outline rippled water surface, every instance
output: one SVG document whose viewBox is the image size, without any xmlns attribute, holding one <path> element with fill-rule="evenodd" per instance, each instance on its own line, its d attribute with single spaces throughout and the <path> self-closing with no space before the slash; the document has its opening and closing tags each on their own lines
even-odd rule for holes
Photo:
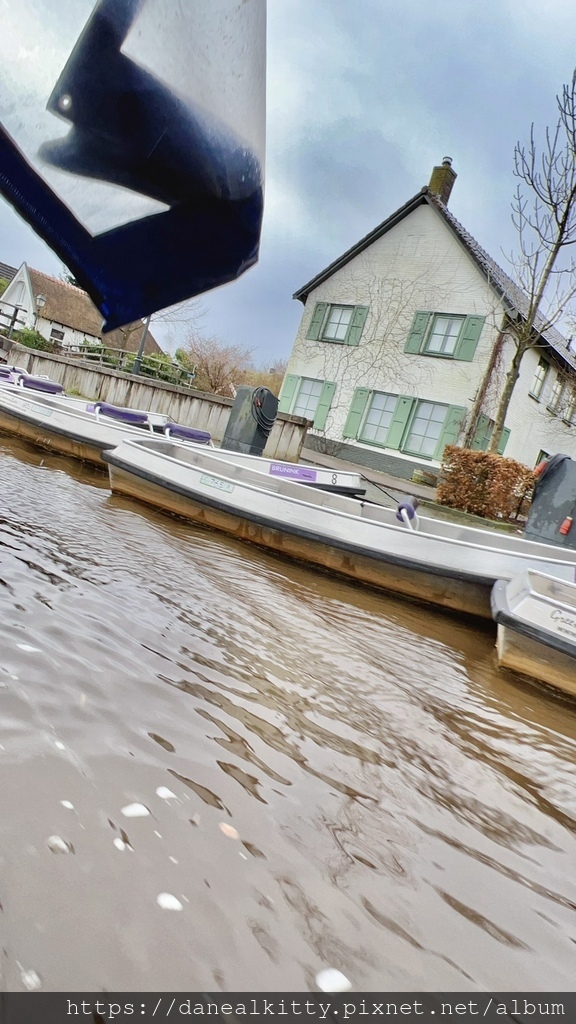
<svg viewBox="0 0 576 1024">
<path fill-rule="evenodd" d="M 23 990 L 35 971 L 44 990 L 313 990 L 315 974 L 324 967 L 338 967 L 358 990 L 574 990 L 576 948 L 576 707 L 495 671 L 493 634 L 282 561 L 109 495 L 106 476 L 0 438 L 0 890 L 1 988 Z"/>
</svg>

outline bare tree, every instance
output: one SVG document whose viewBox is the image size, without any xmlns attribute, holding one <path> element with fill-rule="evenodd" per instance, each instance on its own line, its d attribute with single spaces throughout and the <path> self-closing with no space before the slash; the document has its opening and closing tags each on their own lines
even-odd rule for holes
<svg viewBox="0 0 576 1024">
<path fill-rule="evenodd" d="M 151 326 L 160 325 L 167 328 L 171 336 L 176 329 L 180 332 L 184 331 L 188 334 L 198 332 L 207 313 L 199 300 L 187 300 L 153 314 L 151 318 Z M 137 332 L 139 338 L 143 327 L 144 320 L 137 320 L 118 329 L 122 339 L 122 348 L 130 348 L 128 342 L 132 335 Z"/>
<path fill-rule="evenodd" d="M 202 391 L 230 396 L 230 386 L 244 383 L 247 374 L 254 369 L 252 360 L 253 350 L 243 346 L 227 344 L 216 337 L 204 337 L 193 332 L 184 345 L 176 351 L 176 358 L 183 367 L 194 373 L 194 387 Z"/>
<path fill-rule="evenodd" d="M 523 294 L 518 300 L 518 318 L 509 324 L 509 333 L 513 340 L 514 350 L 497 408 L 489 450 L 496 451 L 519 373 L 523 356 L 529 349 L 543 346 L 542 335 L 557 323 L 566 312 L 576 292 L 576 262 L 566 251 L 576 240 L 576 71 L 557 97 L 558 119 L 553 129 L 547 128 L 541 150 L 537 144 L 533 124 L 528 147 L 517 142 L 514 153 L 514 175 L 519 179 L 512 208 L 512 220 L 518 232 L 519 253 L 510 260 L 517 283 Z"/>
<path fill-rule="evenodd" d="M 267 363 L 260 367 L 252 370 L 247 370 L 244 376 L 244 383 L 252 387 L 265 387 L 278 397 L 287 368 L 288 359 L 279 359 L 271 363 Z"/>
</svg>

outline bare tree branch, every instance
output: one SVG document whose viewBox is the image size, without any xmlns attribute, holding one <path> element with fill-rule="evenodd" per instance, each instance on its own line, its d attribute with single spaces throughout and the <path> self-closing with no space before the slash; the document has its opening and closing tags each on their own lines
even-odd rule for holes
<svg viewBox="0 0 576 1024">
<path fill-rule="evenodd" d="M 518 142 L 514 151 L 514 172 L 518 183 L 512 206 L 512 221 L 518 233 L 518 253 L 510 258 L 515 279 L 525 298 L 519 311 L 521 317 L 509 326 L 514 342 L 514 352 L 501 393 L 489 450 L 496 451 L 524 354 L 530 349 L 541 346 L 543 334 L 565 316 L 576 294 L 576 261 L 566 250 L 576 241 L 576 71 L 557 97 L 558 117 L 554 128 L 546 128 L 542 145 L 538 146 L 534 126 L 530 129 L 530 140 L 527 147 Z"/>
</svg>

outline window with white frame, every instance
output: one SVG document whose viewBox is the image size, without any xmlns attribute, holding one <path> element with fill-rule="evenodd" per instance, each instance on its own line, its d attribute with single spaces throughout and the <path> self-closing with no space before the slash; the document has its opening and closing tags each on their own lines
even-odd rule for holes
<svg viewBox="0 0 576 1024">
<path fill-rule="evenodd" d="M 427 459 L 441 459 L 445 446 L 456 443 L 466 415 L 466 407 L 447 405 L 414 397 L 373 391 L 364 387 L 358 387 L 353 394 L 347 417 L 342 429 L 342 437 L 356 439 L 361 442 L 374 445 Z"/>
<path fill-rule="evenodd" d="M 335 341 L 345 341 L 354 310 L 354 306 L 334 305 L 330 305 L 328 315 L 322 333 L 322 338 L 326 340 Z"/>
<path fill-rule="evenodd" d="M 415 412 L 405 444 L 405 450 L 411 453 L 432 456 L 437 446 L 446 417 L 447 406 L 426 401 L 418 401 Z"/>
<path fill-rule="evenodd" d="M 397 404 L 398 395 L 374 392 L 362 430 L 362 440 L 385 444 L 388 433 Z"/>
<path fill-rule="evenodd" d="M 574 422 L 576 411 L 576 391 L 572 390 L 567 401 L 563 414 L 563 419 L 567 424 L 572 425 Z"/>
<path fill-rule="evenodd" d="M 456 350 L 457 343 L 464 320 L 463 316 L 454 317 L 441 315 L 435 315 L 433 321 L 425 342 L 424 351 L 430 353 L 453 356 Z"/>
<path fill-rule="evenodd" d="M 542 393 L 546 379 L 550 369 L 550 365 L 544 358 L 540 358 L 533 380 L 529 394 L 535 399 L 539 399 Z"/>
<path fill-rule="evenodd" d="M 369 311 L 368 306 L 339 303 L 332 304 L 323 301 L 319 301 L 314 304 L 312 315 L 307 324 L 305 339 L 341 345 L 359 346 Z"/>
<path fill-rule="evenodd" d="M 55 329 L 57 328 L 52 328 L 50 334 L 50 339 L 60 341 L 64 340 L 65 334 L 63 330 Z"/>
<path fill-rule="evenodd" d="M 452 314 L 444 312 L 417 310 L 414 314 L 404 347 L 404 351 L 409 354 L 419 354 L 429 357 L 469 361 L 473 361 L 485 322 L 485 317 L 477 314 Z"/>
<path fill-rule="evenodd" d="M 558 375 L 550 392 L 550 398 L 547 406 L 548 410 L 554 414 L 557 414 L 559 410 L 565 386 L 564 383 Z"/>
<path fill-rule="evenodd" d="M 302 378 L 291 410 L 292 414 L 301 416 L 313 421 L 317 410 L 319 400 L 324 382 L 320 380 L 306 378 Z"/>
</svg>

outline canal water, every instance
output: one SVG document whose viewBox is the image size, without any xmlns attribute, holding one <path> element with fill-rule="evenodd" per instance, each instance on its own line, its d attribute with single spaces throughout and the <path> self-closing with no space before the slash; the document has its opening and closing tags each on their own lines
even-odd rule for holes
<svg viewBox="0 0 576 1024">
<path fill-rule="evenodd" d="M 340 969 L 355 990 L 573 990 L 576 948 L 576 707 L 495 670 L 493 632 L 325 576 L 110 495 L 106 475 L 0 437 L 0 986 L 2 990 L 314 991 L 319 970 Z"/>
</svg>

